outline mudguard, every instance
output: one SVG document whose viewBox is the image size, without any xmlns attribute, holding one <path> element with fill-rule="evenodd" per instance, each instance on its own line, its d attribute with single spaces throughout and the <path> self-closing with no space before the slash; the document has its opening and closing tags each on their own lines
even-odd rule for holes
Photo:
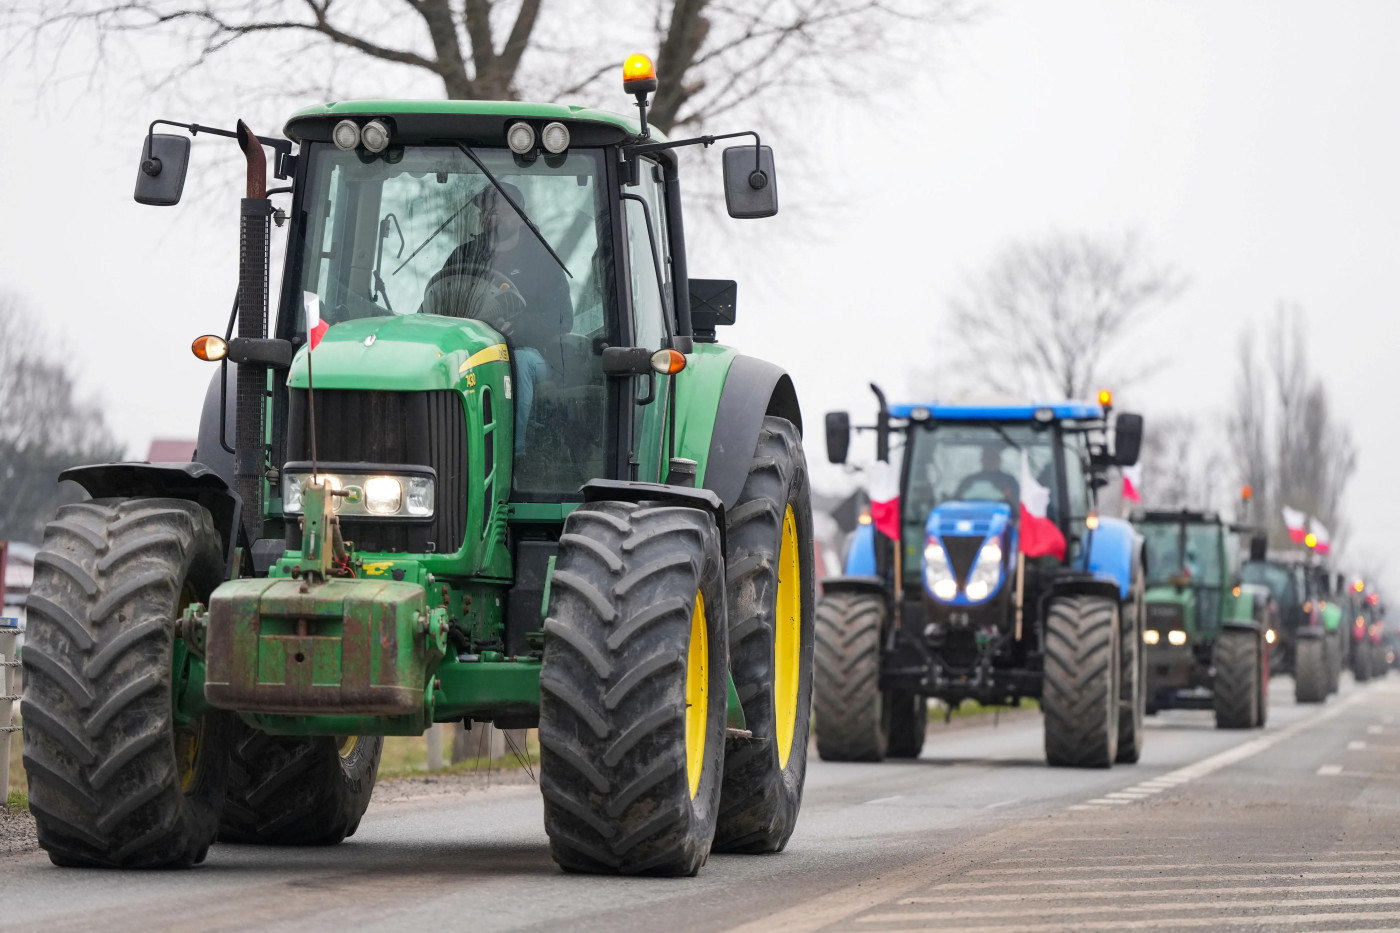
<svg viewBox="0 0 1400 933">
<path fill-rule="evenodd" d="M 875 542 L 875 529 L 872 523 L 859 524 L 852 534 L 848 547 L 843 572 L 846 577 L 875 577 L 877 573 Z"/>
<path fill-rule="evenodd" d="M 835 577 L 830 577 L 822 580 L 822 590 L 824 595 L 839 593 L 862 593 L 866 594 L 884 596 L 886 592 L 884 581 L 877 577 L 871 576 L 857 576 L 846 575 Z"/>
<path fill-rule="evenodd" d="M 801 415 L 794 387 L 788 374 L 774 364 L 746 356 L 736 356 L 729 367 L 717 408 L 704 473 L 703 486 L 716 492 L 727 509 L 736 504 L 748 474 L 764 416 L 773 415 L 787 419 L 795 425 L 800 435 L 802 431 Z"/>
<path fill-rule="evenodd" d="M 216 529 L 225 543 L 226 571 L 232 577 L 242 508 L 241 498 L 218 473 L 202 462 L 162 463 L 130 462 L 79 466 L 63 471 L 58 478 L 75 482 L 94 498 L 176 498 L 194 502 L 209 510 Z"/>
<path fill-rule="evenodd" d="M 1251 619 L 1234 618 L 1222 620 L 1222 630 L 1247 631 L 1257 633 L 1261 631 L 1262 626 L 1258 621 Z"/>
<path fill-rule="evenodd" d="M 1092 532 L 1086 568 L 1095 578 L 1116 583 L 1120 600 L 1128 599 L 1134 579 L 1134 554 L 1137 547 L 1136 534 L 1128 521 L 1110 517 L 1100 517 L 1098 528 Z"/>
<path fill-rule="evenodd" d="M 235 461 L 233 453 L 224 449 L 223 444 L 234 447 L 234 428 L 236 413 L 237 364 L 230 362 L 221 366 L 211 379 L 203 402 L 194 458 L 197 462 L 203 463 L 221 477 L 230 489 L 235 489 Z M 225 416 L 223 421 L 224 435 L 221 443 L 220 397 L 224 402 Z M 221 376 L 227 379 L 227 391 L 222 393 L 220 383 Z"/>
</svg>

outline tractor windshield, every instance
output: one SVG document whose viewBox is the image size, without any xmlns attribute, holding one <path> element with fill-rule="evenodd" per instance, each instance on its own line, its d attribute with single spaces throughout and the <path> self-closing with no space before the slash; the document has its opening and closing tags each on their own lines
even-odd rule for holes
<svg viewBox="0 0 1400 933">
<path fill-rule="evenodd" d="M 589 334 L 604 330 L 608 300 L 606 204 L 602 196 L 603 164 L 599 151 L 578 148 L 560 156 L 526 160 L 503 148 L 474 150 L 501 184 L 499 190 L 457 146 L 416 146 L 391 148 L 375 156 L 322 144 L 309 147 L 300 289 L 318 295 L 323 318 L 330 324 L 361 317 L 426 313 L 480 319 L 531 347 L 564 333 Z M 525 212 L 563 264 L 555 260 L 505 200 L 501 189 Z"/>
<path fill-rule="evenodd" d="M 1285 610 L 1291 610 L 1301 602 L 1295 587 L 1289 569 L 1272 563 L 1257 561 L 1249 561 L 1243 565 L 1241 573 L 1242 582 L 1267 586 L 1276 603 Z"/>
<path fill-rule="evenodd" d="M 987 424 L 943 425 L 911 429 L 909 464 L 902 498 L 907 540 L 922 541 L 922 531 L 930 510 L 948 501 L 981 501 L 1004 502 L 1015 508 L 1020 500 L 1021 459 L 1024 452 L 1032 478 L 1051 491 L 1049 517 L 1059 518 L 1059 492 L 1052 446 L 1054 432 L 1024 424 L 991 425 Z"/>
<path fill-rule="evenodd" d="M 1213 524 L 1195 524 L 1176 522 L 1144 522 L 1137 526 L 1145 541 L 1148 586 L 1165 586 L 1183 582 L 1182 577 L 1189 577 L 1189 586 L 1220 588 L 1224 581 L 1224 570 L 1221 559 L 1221 527 Z"/>
</svg>

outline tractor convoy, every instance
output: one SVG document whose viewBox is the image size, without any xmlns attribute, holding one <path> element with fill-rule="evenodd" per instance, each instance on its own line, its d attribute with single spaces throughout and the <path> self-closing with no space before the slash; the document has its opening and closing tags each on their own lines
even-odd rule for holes
<svg viewBox="0 0 1400 933">
<path fill-rule="evenodd" d="M 508 102 L 354 101 L 309 108 L 290 117 L 283 140 L 180 123 L 144 139 L 135 197 L 144 204 L 179 202 L 194 134 L 234 137 L 246 157 L 237 300 L 226 333 L 197 339 L 195 355 L 220 362 L 206 398 L 195 463 L 105 464 L 65 472 L 93 498 L 58 511 L 37 558 L 25 662 L 25 761 L 40 842 L 56 865 L 134 868 L 196 865 L 217 839 L 269 844 L 333 844 L 355 832 L 373 789 L 384 735 L 420 735 L 436 721 L 538 729 L 544 824 L 554 859 L 565 871 L 694 875 L 712 851 L 779 852 L 795 828 L 805 780 L 815 601 L 810 496 L 797 397 L 785 371 L 718 343 L 716 327 L 735 322 L 735 283 L 689 278 L 676 151 L 727 137 L 668 140 L 646 124 L 656 75 L 645 55 L 624 63 L 624 89 L 638 100 L 637 119 L 576 107 Z M 778 211 L 773 155 L 752 133 L 721 155 L 729 215 L 764 218 Z M 280 294 L 268 316 L 269 223 L 288 226 Z M 267 155 L 283 187 L 267 188 Z"/>
<path fill-rule="evenodd" d="M 1220 728 L 1263 726 L 1270 669 L 1294 675 L 1299 702 L 1323 702 L 1347 667 L 1361 681 L 1396 663 L 1378 595 L 1329 571 L 1316 555 L 1266 551 L 1263 538 L 1208 511 L 1141 511 L 1128 520 L 1099 513 L 1100 489 L 1139 458 L 1144 419 L 1112 408 L 1112 397 L 1012 403 L 888 402 L 878 387 L 875 424 L 854 426 L 845 411 L 825 416 L 827 458 L 846 464 L 854 432 L 873 434 L 868 510 L 848 542 L 842 573 L 819 582 L 802 412 L 789 374 L 719 342 L 719 328 L 735 323 L 737 283 L 689 276 L 678 152 L 742 136 L 719 157 L 727 214 L 749 220 L 778 212 L 774 153 L 752 131 L 670 140 L 647 124 L 656 70 L 639 54 L 622 66 L 635 117 L 564 105 L 513 102 L 361 100 L 314 106 L 291 115 L 280 138 L 157 119 L 143 139 L 134 199 L 158 207 L 180 203 L 195 136 L 243 151 L 247 189 L 239 204 L 238 289 L 224 330 L 194 340 L 194 355 L 217 366 L 205 397 L 193 462 L 92 464 L 63 472 L 91 498 L 59 509 L 36 557 L 23 659 L 24 762 L 39 842 L 57 866 L 189 868 L 217 842 L 328 846 L 355 833 L 375 786 L 385 736 L 420 736 L 439 723 L 537 731 L 544 829 L 553 859 L 567 872 L 693 876 L 712 852 L 779 853 L 798 825 L 810 737 L 822 758 L 842 762 L 920 756 L 930 705 L 1040 703 L 1048 765 L 1096 769 L 1140 760 L 1147 715 L 1172 707 L 1213 709 Z M 277 295 L 270 294 L 273 224 L 286 234 Z"/>
</svg>

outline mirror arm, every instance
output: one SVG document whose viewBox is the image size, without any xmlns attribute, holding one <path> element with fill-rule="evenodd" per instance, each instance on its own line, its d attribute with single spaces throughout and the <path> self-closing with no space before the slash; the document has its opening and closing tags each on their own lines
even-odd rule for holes
<svg viewBox="0 0 1400 933">
<path fill-rule="evenodd" d="M 754 139 L 755 159 L 755 168 L 749 179 L 751 187 L 758 189 L 766 187 L 768 183 L 767 176 L 761 171 L 761 142 L 758 132 L 750 130 L 724 134 L 702 136 L 672 141 L 640 144 L 624 148 L 623 153 L 625 162 L 632 163 L 639 157 L 650 153 L 699 144 L 707 149 L 717 141 L 751 135 Z"/>
<path fill-rule="evenodd" d="M 146 157 L 142 163 L 142 171 L 151 176 L 159 175 L 161 168 L 159 160 L 151 158 L 151 142 L 156 125 L 164 125 L 187 129 L 192 136 L 204 133 L 237 140 L 237 132 L 193 123 L 189 124 L 162 119 L 157 119 L 152 121 L 148 128 Z M 291 153 L 292 144 L 290 140 L 258 137 L 260 144 L 274 150 L 277 155 L 274 165 L 274 177 L 281 179 L 289 178 L 294 164 L 294 158 Z"/>
</svg>

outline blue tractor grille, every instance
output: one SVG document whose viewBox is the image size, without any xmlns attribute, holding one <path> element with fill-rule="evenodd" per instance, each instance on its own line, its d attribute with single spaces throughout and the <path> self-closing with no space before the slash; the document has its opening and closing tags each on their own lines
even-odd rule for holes
<svg viewBox="0 0 1400 933">
<path fill-rule="evenodd" d="M 984 536 L 950 535 L 942 538 L 943 546 L 955 577 L 959 584 L 965 583 L 984 540 Z"/>
</svg>

